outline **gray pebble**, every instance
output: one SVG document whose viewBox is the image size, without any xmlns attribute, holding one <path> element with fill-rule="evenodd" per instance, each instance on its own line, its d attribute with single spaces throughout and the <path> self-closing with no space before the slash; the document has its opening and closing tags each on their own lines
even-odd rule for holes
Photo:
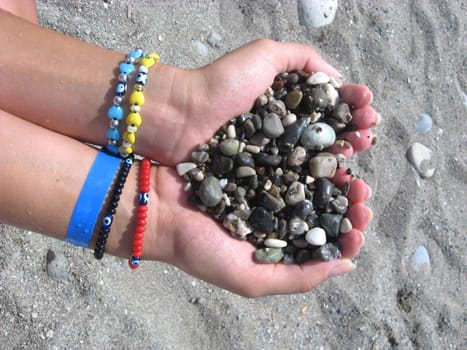
<svg viewBox="0 0 467 350">
<path fill-rule="evenodd" d="M 260 152 L 254 156 L 254 158 L 257 164 L 267 166 L 277 166 L 281 163 L 282 159 L 283 158 L 279 155 L 273 155 L 262 152 Z"/>
<path fill-rule="evenodd" d="M 297 146 L 288 156 L 287 160 L 287 164 L 290 166 L 301 166 L 304 162 L 306 158 L 307 154 L 306 150 L 302 147 L 301 146 Z"/>
<path fill-rule="evenodd" d="M 270 141 L 270 139 L 262 132 L 258 132 L 252 136 L 249 140 L 250 144 L 258 146 L 263 146 L 267 145 Z"/>
<path fill-rule="evenodd" d="M 207 40 L 208 44 L 214 47 L 218 47 L 220 42 L 221 42 L 222 38 L 222 37 L 219 33 L 215 32 L 212 32 L 208 35 Z"/>
<path fill-rule="evenodd" d="M 332 210 L 340 214 L 344 214 L 347 212 L 348 206 L 348 198 L 342 195 L 338 195 L 335 199 L 330 202 L 330 207 L 331 205 Z"/>
<path fill-rule="evenodd" d="M 333 243 L 328 243 L 324 245 L 313 251 L 312 256 L 315 259 L 320 260 L 326 262 L 337 259 L 340 259 L 342 256 L 341 252 L 337 245 Z"/>
<path fill-rule="evenodd" d="M 272 113 L 276 114 L 283 117 L 284 116 L 286 115 L 287 111 L 286 112 L 286 107 L 283 101 L 274 99 L 271 99 L 268 104 L 268 111 Z M 263 127 L 264 129 L 264 124 Z"/>
<path fill-rule="evenodd" d="M 185 163 L 180 163 L 176 165 L 176 170 L 179 176 L 183 176 L 184 175 L 188 172 L 196 168 L 197 168 L 197 164 L 190 162 L 183 162 Z"/>
<path fill-rule="evenodd" d="M 321 226 L 326 232 L 326 234 L 330 237 L 337 238 L 340 232 L 340 230 L 341 222 L 343 217 L 341 214 L 323 213 L 320 216 L 320 220 Z"/>
<path fill-rule="evenodd" d="M 199 165 L 201 165 L 205 163 L 209 160 L 209 153 L 204 151 L 194 151 L 196 152 L 192 152 L 191 157 L 193 161 L 194 162 Z"/>
<path fill-rule="evenodd" d="M 256 175 L 256 173 L 255 169 L 247 166 L 241 166 L 236 169 L 236 176 L 239 178 L 249 177 L 255 175 Z"/>
<path fill-rule="evenodd" d="M 273 230 L 273 216 L 271 212 L 266 209 L 262 207 L 256 207 L 251 213 L 248 221 L 252 228 L 257 231 L 265 233 L 271 233 Z"/>
<path fill-rule="evenodd" d="M 247 166 L 253 168 L 255 167 L 255 163 L 253 158 L 248 153 L 244 152 L 239 152 L 241 153 L 236 154 L 234 158 L 235 164 L 237 167 L 242 166 Z"/>
<path fill-rule="evenodd" d="M 214 175 L 219 176 L 223 175 L 227 173 L 231 170 L 233 169 L 234 162 L 231 157 L 220 156 L 220 155 L 214 157 L 211 164 L 211 168 L 214 174 Z"/>
<path fill-rule="evenodd" d="M 328 75 L 326 73 L 322 72 L 316 72 L 308 77 L 306 82 L 307 82 L 308 85 L 317 85 L 329 83 L 330 79 Z"/>
<path fill-rule="evenodd" d="M 65 282 L 70 280 L 70 275 L 67 270 L 67 266 L 70 266 L 67 260 L 63 254 L 54 251 L 49 249 L 46 256 L 46 263 L 47 261 L 46 269 L 48 276 L 53 280 L 59 282 Z"/>
<path fill-rule="evenodd" d="M 309 121 L 305 118 L 299 118 L 295 123 L 287 127 L 284 132 L 279 139 L 279 143 L 278 144 L 279 148 L 282 152 L 287 153 L 297 144 L 301 137 Z"/>
<path fill-rule="evenodd" d="M 351 114 L 349 105 L 346 103 L 341 103 L 334 109 L 333 113 L 333 117 L 337 120 L 343 123 L 347 124 L 352 120 L 352 116 Z"/>
<path fill-rule="evenodd" d="M 273 212 L 277 212 L 284 208 L 286 206 L 284 201 L 280 196 L 276 197 L 272 195 L 265 191 L 261 191 L 258 198 L 258 202 L 260 205 Z"/>
<path fill-rule="evenodd" d="M 231 213 L 227 214 L 223 221 L 223 226 L 233 233 L 240 236 L 240 237 L 244 237 L 252 232 L 253 232 L 253 230 L 250 226 L 247 221 L 240 218 L 236 215 L 234 213 Z"/>
<path fill-rule="evenodd" d="M 223 154 L 227 156 L 232 156 L 238 153 L 239 149 L 240 142 L 238 140 L 234 139 L 225 139 L 219 144 L 219 148 L 222 153 Z"/>
<path fill-rule="evenodd" d="M 288 222 L 288 232 L 293 235 L 295 236 L 299 235 L 303 235 L 309 228 L 308 224 L 303 220 L 297 217 L 292 217 Z"/>
<path fill-rule="evenodd" d="M 313 197 L 313 204 L 320 208 L 325 208 L 328 203 L 331 199 L 333 194 L 334 186 L 334 184 L 326 178 L 318 178 L 315 182 L 316 186 L 316 190 Z"/>
<path fill-rule="evenodd" d="M 305 199 L 304 201 L 298 204 L 295 208 L 293 212 L 295 216 L 299 217 L 303 219 L 304 219 L 313 212 L 314 209 L 312 201 Z"/>
<path fill-rule="evenodd" d="M 261 249 L 257 249 L 255 253 L 255 257 L 257 262 L 262 263 L 277 263 L 283 259 L 284 255 L 284 254 L 281 248 L 263 248 Z"/>
<path fill-rule="evenodd" d="M 274 113 L 269 113 L 264 117 L 263 124 L 263 128 L 262 130 L 265 136 L 269 138 L 276 138 L 283 134 L 284 132 L 284 128 L 282 124 L 281 120 L 278 114 Z"/>
<path fill-rule="evenodd" d="M 197 40 L 194 40 L 193 39 L 192 44 L 198 53 L 203 56 L 208 56 L 208 50 L 207 46 L 203 43 Z"/>
<path fill-rule="evenodd" d="M 222 198 L 222 189 L 217 178 L 213 176 L 209 176 L 202 182 L 199 189 L 198 194 L 203 204 L 208 207 L 212 207 L 218 205 Z"/>
</svg>

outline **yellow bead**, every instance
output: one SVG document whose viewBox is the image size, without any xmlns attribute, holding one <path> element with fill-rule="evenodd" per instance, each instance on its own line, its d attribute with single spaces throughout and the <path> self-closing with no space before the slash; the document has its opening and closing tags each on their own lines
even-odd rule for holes
<svg viewBox="0 0 467 350">
<path fill-rule="evenodd" d="M 126 123 L 129 125 L 140 126 L 142 122 L 142 118 L 140 114 L 141 113 L 134 112 L 130 112 L 132 113 L 129 113 L 126 119 Z"/>
<path fill-rule="evenodd" d="M 120 153 L 122 156 L 126 156 L 132 153 L 133 153 L 133 151 L 132 147 L 126 147 L 120 146 L 119 149 Z"/>
<path fill-rule="evenodd" d="M 133 91 L 130 96 L 130 104 L 135 104 L 140 106 L 144 105 L 145 101 L 144 95 L 142 92 L 138 91 Z"/>
<path fill-rule="evenodd" d="M 148 68 L 149 68 L 157 62 L 161 61 L 160 60 L 160 56 L 153 52 L 150 52 L 152 53 L 148 53 L 142 60 L 141 58 L 140 64 Z"/>
<path fill-rule="evenodd" d="M 136 134 L 134 133 L 130 133 L 127 131 L 125 131 L 122 136 L 122 138 L 125 142 L 126 141 L 131 144 L 134 144 L 136 140 Z"/>
<path fill-rule="evenodd" d="M 144 86 L 140 84 L 135 84 L 134 86 L 134 90 L 141 92 L 145 91 L 144 90 Z"/>
</svg>

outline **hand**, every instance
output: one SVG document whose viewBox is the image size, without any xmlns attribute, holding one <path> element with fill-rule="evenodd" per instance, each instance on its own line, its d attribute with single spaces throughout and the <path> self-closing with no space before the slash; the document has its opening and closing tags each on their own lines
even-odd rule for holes
<svg viewBox="0 0 467 350">
<path fill-rule="evenodd" d="M 186 201 L 182 181 L 172 168 L 160 167 L 157 174 L 158 210 L 158 224 L 155 245 L 158 259 L 171 263 L 192 275 L 224 288 L 245 296 L 292 293 L 309 291 L 331 276 L 350 272 L 354 267 L 350 260 L 358 254 L 364 240 L 362 232 L 371 220 L 371 210 L 362 203 L 371 195 L 371 189 L 361 180 L 352 181 L 349 196 L 352 206 L 347 214 L 355 229 L 339 238 L 344 258 L 326 263 L 320 262 L 310 262 L 300 265 L 289 265 L 279 264 L 269 265 L 259 264 L 254 261 L 254 246 L 232 238 L 219 223 L 196 209 Z M 334 76 L 339 74 L 313 50 L 305 45 L 279 43 L 261 40 L 240 48 L 210 65 L 199 70 L 184 73 L 192 75 L 187 80 L 187 100 L 178 100 L 187 107 L 178 107 L 189 111 L 172 131 L 171 139 L 164 143 L 168 149 L 162 155 L 161 162 L 170 165 L 186 159 L 193 147 L 208 140 L 225 121 L 250 109 L 256 97 L 263 93 L 278 73 L 291 70 L 322 71 Z M 339 90 L 343 100 L 355 106 L 354 124 L 366 138 L 361 140 L 353 134 L 343 138 L 348 142 L 346 151 L 334 147 L 330 151 L 343 153 L 349 158 L 355 151 L 361 151 L 369 147 L 374 140 L 368 129 L 378 122 L 378 115 L 369 105 L 372 98 L 370 90 L 364 85 L 348 84 Z M 347 174 L 340 172 L 333 181 L 350 181 Z"/>
</svg>

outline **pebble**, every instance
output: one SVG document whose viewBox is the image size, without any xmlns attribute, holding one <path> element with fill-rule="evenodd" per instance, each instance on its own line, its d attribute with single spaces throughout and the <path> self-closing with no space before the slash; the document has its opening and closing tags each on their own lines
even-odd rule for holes
<svg viewBox="0 0 467 350">
<path fill-rule="evenodd" d="M 287 112 L 285 103 L 281 100 L 273 99 L 271 99 L 268 104 L 268 111 L 279 116 L 283 117 L 285 116 Z M 263 129 L 264 127 L 264 122 L 266 119 L 266 117 L 263 121 Z"/>
<path fill-rule="evenodd" d="M 68 262 L 64 255 L 56 251 L 49 249 L 46 256 L 46 270 L 49 277 L 53 280 L 57 282 L 65 282 L 69 281 L 71 277 L 67 270 L 67 266 L 69 266 Z"/>
<path fill-rule="evenodd" d="M 273 155 L 262 152 L 261 152 L 253 156 L 257 164 L 268 166 L 277 166 L 281 163 L 282 159 L 283 158 L 279 155 Z"/>
<path fill-rule="evenodd" d="M 327 243 L 314 251 L 313 250 L 312 257 L 315 259 L 326 262 L 337 259 L 340 259 L 342 256 L 341 252 L 337 245 L 333 243 Z"/>
<path fill-rule="evenodd" d="M 312 201 L 305 199 L 305 200 L 298 204 L 295 208 L 293 212 L 294 215 L 300 218 L 304 219 L 313 212 L 314 209 Z"/>
<path fill-rule="evenodd" d="M 338 164 L 335 155 L 331 153 L 323 152 L 310 159 L 309 166 L 310 175 L 315 178 L 330 178 L 334 176 L 336 172 Z"/>
<path fill-rule="evenodd" d="M 194 151 L 196 152 L 192 152 L 191 157 L 194 162 L 199 165 L 201 165 L 205 163 L 209 160 L 209 153 L 204 151 Z"/>
<path fill-rule="evenodd" d="M 279 148 L 282 152 L 286 153 L 292 149 L 296 145 L 300 139 L 309 121 L 305 118 L 300 118 L 293 124 L 287 127 L 282 135 L 279 139 Z"/>
<path fill-rule="evenodd" d="M 317 112 L 318 111 L 324 111 L 328 104 L 328 99 L 327 95 L 325 91 L 319 87 L 317 88 L 313 88 L 310 93 L 307 93 L 304 97 L 305 105 L 307 108 L 309 113 Z"/>
<path fill-rule="evenodd" d="M 203 43 L 197 40 L 192 40 L 192 44 L 198 53 L 203 56 L 208 56 L 208 50 L 207 46 Z"/>
<path fill-rule="evenodd" d="M 248 221 L 252 228 L 257 231 L 265 233 L 271 233 L 273 230 L 273 216 L 271 212 L 266 209 L 262 207 L 256 207 L 251 213 Z"/>
<path fill-rule="evenodd" d="M 300 141 L 302 145 L 305 149 L 312 150 L 321 150 L 334 144 L 336 138 L 336 134 L 333 128 L 325 123 L 319 122 L 314 124 L 310 124 L 303 132 L 301 136 Z"/>
<path fill-rule="evenodd" d="M 255 167 L 255 163 L 253 158 L 248 153 L 244 152 L 239 152 L 241 153 L 236 154 L 234 158 L 235 164 L 237 167 L 242 166 L 247 166 L 253 168 Z"/>
<path fill-rule="evenodd" d="M 283 199 L 279 196 L 277 197 L 272 195 L 265 191 L 261 191 L 259 195 L 258 202 L 259 204 L 272 212 L 276 213 L 277 212 L 284 208 L 286 205 Z"/>
<path fill-rule="evenodd" d="M 341 222 L 343 218 L 344 217 L 340 214 L 322 213 L 320 216 L 320 220 L 321 226 L 326 232 L 327 235 L 334 238 L 338 237 L 338 236 L 340 232 Z"/>
<path fill-rule="evenodd" d="M 308 77 L 306 82 L 307 82 L 308 85 L 316 85 L 329 83 L 330 79 L 328 75 L 326 73 L 322 72 L 316 72 Z"/>
<path fill-rule="evenodd" d="M 303 220 L 298 217 L 294 217 L 289 220 L 288 225 L 288 232 L 295 236 L 299 235 L 303 235 L 305 232 L 309 230 L 309 227 L 307 223 Z"/>
<path fill-rule="evenodd" d="M 335 199 L 330 202 L 330 207 L 331 205 L 332 210 L 340 214 L 345 214 L 347 211 L 349 202 L 347 198 L 348 197 L 346 197 L 342 195 L 338 195 Z"/>
<path fill-rule="evenodd" d="M 283 119 L 282 117 L 282 123 L 284 127 L 285 128 L 293 124 L 297 121 L 297 117 L 296 115 L 292 113 L 288 113 Z"/>
<path fill-rule="evenodd" d="M 209 176 L 202 182 L 199 189 L 198 194 L 203 204 L 208 207 L 212 207 L 218 205 L 222 198 L 222 189 L 217 178 L 213 176 Z"/>
<path fill-rule="evenodd" d="M 431 165 L 432 150 L 420 143 L 414 142 L 409 148 L 407 153 L 407 157 L 421 177 L 425 178 L 429 178 L 433 176 L 435 169 Z"/>
<path fill-rule="evenodd" d="M 419 115 L 418 119 L 416 123 L 416 132 L 421 133 L 419 134 L 424 134 L 428 132 L 432 129 L 432 120 L 431 116 L 425 113 L 421 113 L 423 114 Z"/>
<path fill-rule="evenodd" d="M 238 153 L 240 144 L 239 140 L 233 139 L 224 139 L 219 145 L 219 149 L 222 153 L 223 154 L 227 156 L 232 156 Z"/>
<path fill-rule="evenodd" d="M 269 113 L 264 117 L 263 124 L 263 128 L 262 130 L 265 136 L 269 138 L 274 138 L 278 137 L 284 133 L 284 128 L 282 124 L 281 119 L 278 114 L 274 113 Z"/>
<path fill-rule="evenodd" d="M 306 233 L 305 238 L 308 243 L 315 246 L 321 246 L 325 244 L 326 242 L 326 233 L 324 229 L 319 227 L 314 227 Z"/>
<path fill-rule="evenodd" d="M 228 213 L 230 214 L 227 214 L 223 221 L 223 226 L 229 230 L 230 231 L 242 237 L 244 237 L 254 231 L 253 230 L 247 221 L 242 219 L 233 213 Z"/>
<path fill-rule="evenodd" d="M 341 103 L 334 109 L 333 116 L 334 118 L 339 121 L 345 124 L 347 124 L 352 120 L 352 116 L 351 114 L 349 105 L 346 103 Z"/>
<path fill-rule="evenodd" d="M 430 258 L 428 251 L 425 246 L 422 245 L 417 247 L 414 255 L 412 261 L 412 266 L 414 270 L 418 272 L 423 271 L 430 271 L 431 267 Z"/>
<path fill-rule="evenodd" d="M 264 241 L 264 245 L 267 247 L 272 248 L 285 248 L 287 245 L 287 241 L 281 240 L 279 239 L 269 238 Z"/>
<path fill-rule="evenodd" d="M 241 166 L 236 169 L 236 175 L 239 179 L 240 178 L 248 177 L 256 175 L 256 173 L 255 169 L 248 166 Z"/>
<path fill-rule="evenodd" d="M 283 259 L 284 255 L 284 254 L 281 248 L 263 248 L 261 249 L 257 249 L 255 253 L 255 257 L 257 262 L 262 263 L 277 263 Z"/>
<path fill-rule="evenodd" d="M 176 165 L 176 170 L 179 176 L 183 176 L 190 171 L 198 167 L 196 163 L 188 162 L 184 162 L 186 163 L 180 163 Z"/>
<path fill-rule="evenodd" d="M 214 175 L 218 176 L 223 175 L 227 173 L 231 170 L 233 169 L 234 163 L 233 159 L 229 157 L 222 156 L 218 156 L 213 158 L 211 166 L 212 172 L 213 170 Z"/>
<path fill-rule="evenodd" d="M 339 100 L 339 96 L 338 92 L 334 86 L 330 83 L 329 83 L 322 85 L 323 90 L 326 92 L 328 99 L 328 105 L 332 107 L 336 106 L 338 104 Z"/>
<path fill-rule="evenodd" d="M 294 206 L 305 200 L 305 185 L 300 182 L 296 181 L 292 183 L 291 183 L 286 193 L 285 198 L 285 202 L 289 205 Z"/>
<path fill-rule="evenodd" d="M 313 204 L 320 208 L 325 208 L 329 201 L 331 200 L 334 189 L 334 184 L 326 178 L 319 178 L 315 180 L 316 186 L 316 190 L 313 197 Z"/>
<path fill-rule="evenodd" d="M 214 47 L 218 47 L 222 39 L 222 37 L 219 33 L 215 32 L 212 32 L 208 35 L 207 40 L 208 44 Z"/>
<path fill-rule="evenodd" d="M 350 219 L 347 218 L 343 218 L 341 222 L 340 231 L 340 233 L 344 233 L 342 234 L 349 233 L 352 229 L 353 227 L 351 222 Z"/>
<path fill-rule="evenodd" d="M 286 97 L 285 103 L 287 107 L 291 110 L 293 110 L 297 108 L 300 104 L 302 100 L 303 96 L 303 92 L 299 89 L 295 89 L 288 93 Z"/>
<path fill-rule="evenodd" d="M 323 26 L 328 25 L 333 22 L 338 5 L 338 0 L 298 0 L 297 5 L 298 15 L 300 24 L 308 28 L 317 28 Z"/>
<path fill-rule="evenodd" d="M 290 166 L 301 166 L 304 162 L 306 158 L 307 154 L 306 150 L 302 147 L 301 146 L 297 146 L 288 156 L 287 163 Z"/>
</svg>

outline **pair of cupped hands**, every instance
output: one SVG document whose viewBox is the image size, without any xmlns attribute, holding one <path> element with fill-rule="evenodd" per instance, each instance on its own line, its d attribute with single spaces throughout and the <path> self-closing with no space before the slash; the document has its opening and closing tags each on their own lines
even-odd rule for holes
<svg viewBox="0 0 467 350">
<path fill-rule="evenodd" d="M 244 296 L 252 297 L 271 294 L 283 294 L 307 292 L 329 278 L 351 272 L 355 267 L 351 260 L 358 255 L 364 242 L 363 231 L 370 222 L 372 215 L 371 210 L 362 203 L 371 196 L 371 188 L 361 180 L 352 180 L 349 195 L 351 207 L 346 215 L 352 222 L 353 228 L 350 232 L 342 235 L 339 240 L 343 258 L 328 262 L 311 261 L 300 265 L 272 264 L 260 264 L 254 261 L 254 247 L 249 243 L 235 239 L 217 222 L 197 209 L 187 200 L 188 196 L 183 190 L 184 180 L 176 174 L 175 164 L 189 159 L 191 153 L 198 144 L 206 142 L 222 124 L 231 118 L 250 110 L 256 98 L 270 86 L 278 73 L 299 70 L 307 72 L 324 72 L 331 76 L 340 77 L 339 73 L 321 58 L 313 48 L 302 44 L 282 43 L 261 39 L 246 45 L 199 69 L 185 72 L 188 80 L 178 86 L 175 79 L 169 88 L 171 99 L 184 114 L 172 119 L 168 114 L 165 121 L 169 132 L 159 131 L 154 133 L 154 146 L 148 155 L 159 162 L 155 185 L 156 196 L 155 205 L 157 218 L 154 236 L 149 238 L 144 250 L 155 252 L 150 257 L 176 266 L 195 277 Z M 377 124 L 379 116 L 371 106 L 372 94 L 366 85 L 345 84 L 339 91 L 342 100 L 354 106 L 352 123 L 359 131 L 348 136 L 347 141 L 351 144 L 341 149 L 337 146 L 332 147 L 331 152 L 344 153 L 347 157 L 370 146 L 372 137 L 369 128 Z M 333 182 L 341 183 L 350 179 L 343 168 L 339 170 Z"/>
</svg>

